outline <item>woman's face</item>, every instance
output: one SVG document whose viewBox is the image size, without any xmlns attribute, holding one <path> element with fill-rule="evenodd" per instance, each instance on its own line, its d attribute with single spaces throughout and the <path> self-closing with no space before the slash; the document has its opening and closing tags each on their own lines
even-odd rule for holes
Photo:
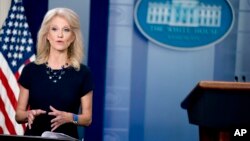
<svg viewBox="0 0 250 141">
<path fill-rule="evenodd" d="M 51 20 L 49 30 L 47 37 L 48 41 L 49 41 L 51 46 L 50 46 L 52 50 L 63 51 L 67 50 L 68 48 L 75 38 L 75 37 L 69 24 L 67 20 L 66 21 L 63 17 L 57 16 Z"/>
</svg>

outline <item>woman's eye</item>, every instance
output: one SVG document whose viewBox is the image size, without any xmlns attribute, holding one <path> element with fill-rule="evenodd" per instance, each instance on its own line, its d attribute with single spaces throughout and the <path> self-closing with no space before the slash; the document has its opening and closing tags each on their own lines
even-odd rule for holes
<svg viewBox="0 0 250 141">
<path fill-rule="evenodd" d="M 52 27 L 51 30 L 53 31 L 57 31 L 57 28 Z"/>
<path fill-rule="evenodd" d="M 63 30 L 66 32 L 70 32 L 70 29 L 66 28 Z"/>
</svg>

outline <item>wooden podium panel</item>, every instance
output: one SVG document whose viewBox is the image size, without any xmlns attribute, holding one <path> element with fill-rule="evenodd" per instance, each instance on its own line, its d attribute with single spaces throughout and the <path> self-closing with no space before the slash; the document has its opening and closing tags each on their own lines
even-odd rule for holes
<svg viewBox="0 0 250 141">
<path fill-rule="evenodd" d="M 211 81 L 210 81 L 200 81 L 190 93 L 184 100 L 181 104 L 181 107 L 187 110 L 188 114 L 189 122 L 199 126 L 200 140 L 205 141 L 226 141 L 233 140 L 233 134 L 236 129 L 250 128 L 250 83 L 236 82 Z M 249 132 L 250 135 L 250 129 Z M 239 141 L 239 139 L 236 140 Z"/>
</svg>

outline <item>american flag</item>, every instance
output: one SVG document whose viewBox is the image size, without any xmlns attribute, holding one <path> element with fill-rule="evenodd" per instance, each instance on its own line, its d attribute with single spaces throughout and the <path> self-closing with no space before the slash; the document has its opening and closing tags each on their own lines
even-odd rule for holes
<svg viewBox="0 0 250 141">
<path fill-rule="evenodd" d="M 22 135 L 25 129 L 25 125 L 19 124 L 15 121 L 15 112 L 17 104 L 19 93 L 19 87 L 17 81 L 24 65 L 35 59 L 34 47 L 26 17 L 23 5 L 22 0 L 12 0 L 9 12 L 7 17 L 0 31 L 0 134 L 13 134 Z"/>
</svg>

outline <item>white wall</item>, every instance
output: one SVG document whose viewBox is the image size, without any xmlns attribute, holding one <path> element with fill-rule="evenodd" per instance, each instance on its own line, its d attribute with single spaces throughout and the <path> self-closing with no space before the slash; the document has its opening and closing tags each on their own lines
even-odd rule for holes
<svg viewBox="0 0 250 141">
<path fill-rule="evenodd" d="M 1 10 L 0 15 L 0 27 L 2 27 L 2 25 L 6 18 L 8 14 L 9 9 L 11 4 L 11 0 L 0 0 L 0 12 Z"/>
</svg>

